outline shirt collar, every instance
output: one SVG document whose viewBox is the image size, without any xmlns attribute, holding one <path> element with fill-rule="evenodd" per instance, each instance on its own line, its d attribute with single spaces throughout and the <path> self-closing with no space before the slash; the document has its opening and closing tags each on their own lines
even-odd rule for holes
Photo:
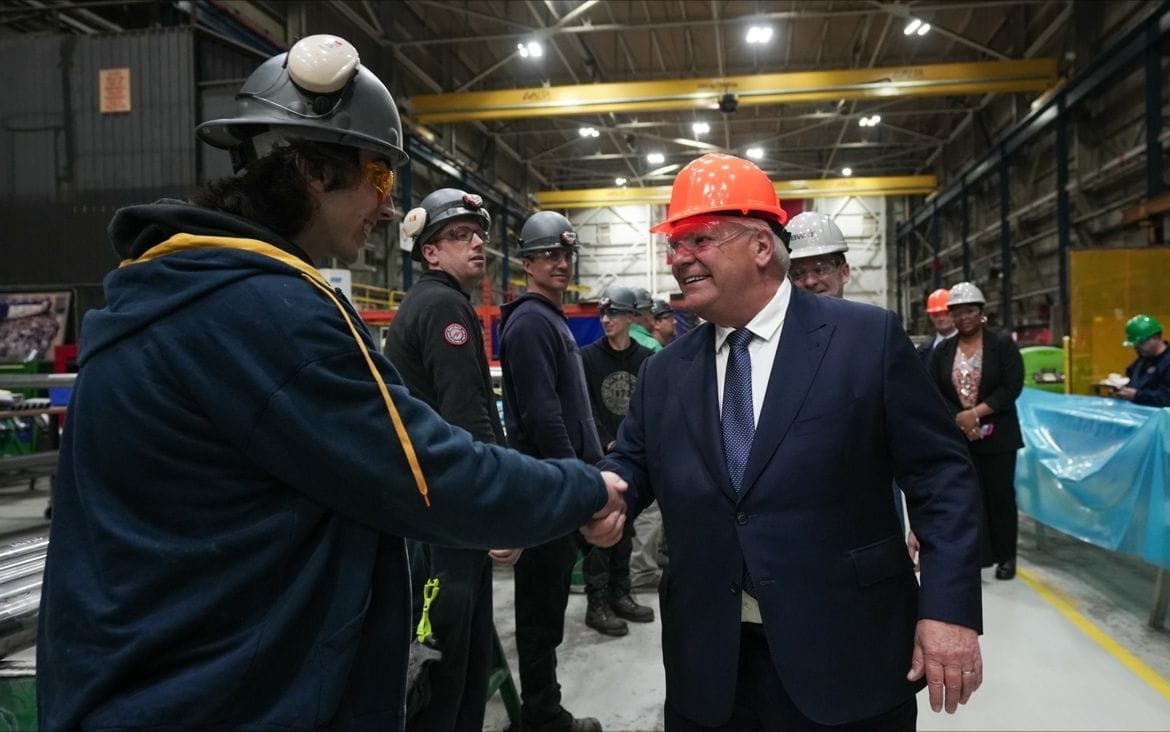
<svg viewBox="0 0 1170 732">
<path fill-rule="evenodd" d="M 773 297 L 745 326 L 755 337 L 769 342 L 778 334 L 783 323 L 791 298 L 792 286 L 788 278 L 784 278 Z M 727 338 L 736 328 L 716 326 L 715 337 L 715 347 L 716 353 L 722 349 Z"/>
</svg>

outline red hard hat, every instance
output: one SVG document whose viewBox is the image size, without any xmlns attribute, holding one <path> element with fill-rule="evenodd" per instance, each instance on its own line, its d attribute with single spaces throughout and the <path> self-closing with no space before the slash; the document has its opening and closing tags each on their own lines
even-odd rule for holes
<svg viewBox="0 0 1170 732">
<path fill-rule="evenodd" d="M 694 160 L 681 170 L 674 181 L 666 220 L 652 227 L 651 232 L 669 234 L 675 223 L 692 216 L 724 212 L 737 212 L 743 215 L 774 219 L 781 224 L 787 223 L 787 214 L 780 205 L 772 182 L 763 171 L 750 161 L 726 154 L 711 153 Z"/>
<path fill-rule="evenodd" d="M 946 289 L 937 289 L 927 297 L 926 313 L 931 314 L 939 314 L 948 312 L 949 291 Z"/>
</svg>

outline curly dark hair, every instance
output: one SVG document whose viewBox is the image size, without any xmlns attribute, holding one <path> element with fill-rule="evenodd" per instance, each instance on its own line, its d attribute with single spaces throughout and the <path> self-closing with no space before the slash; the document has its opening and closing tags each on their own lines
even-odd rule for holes
<svg viewBox="0 0 1170 732">
<path fill-rule="evenodd" d="M 314 212 L 313 200 L 310 194 L 307 177 L 324 180 L 326 190 L 344 189 L 354 185 L 361 176 L 359 152 L 356 148 L 336 144 L 303 140 L 290 140 L 274 146 L 270 153 L 252 163 L 238 175 L 210 181 L 194 193 L 191 200 L 194 204 L 247 218 L 290 240 L 303 229 Z"/>
</svg>

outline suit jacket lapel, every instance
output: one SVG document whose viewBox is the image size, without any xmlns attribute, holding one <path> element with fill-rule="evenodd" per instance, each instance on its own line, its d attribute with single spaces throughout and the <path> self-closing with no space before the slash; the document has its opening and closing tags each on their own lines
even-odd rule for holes
<svg viewBox="0 0 1170 732">
<path fill-rule="evenodd" d="M 836 327 L 826 323 L 817 306 L 817 297 L 794 288 L 775 357 L 771 376 L 746 467 L 740 496 L 746 496 L 779 446 L 804 401 Z"/>
<path fill-rule="evenodd" d="M 695 339 L 697 346 L 688 356 L 683 356 L 681 365 L 682 377 L 677 387 L 671 391 L 677 395 L 693 395 L 695 398 L 681 397 L 683 409 L 687 416 L 686 422 L 699 453 L 709 473 L 719 483 L 719 489 L 734 501 L 736 496 L 729 477 L 723 452 L 718 405 L 714 347 L 715 331 L 713 325 L 707 324 L 701 327 L 707 331 Z"/>
</svg>

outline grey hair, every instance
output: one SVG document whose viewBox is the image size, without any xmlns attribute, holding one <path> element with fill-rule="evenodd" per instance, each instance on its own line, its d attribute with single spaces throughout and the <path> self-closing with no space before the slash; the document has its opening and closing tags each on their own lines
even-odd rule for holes
<svg viewBox="0 0 1170 732">
<path fill-rule="evenodd" d="M 790 265 L 790 258 L 788 250 L 783 241 L 775 232 L 768 223 L 758 218 L 744 217 L 728 217 L 733 219 L 739 224 L 757 231 L 765 231 L 771 236 L 774 244 L 773 251 L 773 263 L 782 269 L 782 277 L 786 276 Z"/>
</svg>

